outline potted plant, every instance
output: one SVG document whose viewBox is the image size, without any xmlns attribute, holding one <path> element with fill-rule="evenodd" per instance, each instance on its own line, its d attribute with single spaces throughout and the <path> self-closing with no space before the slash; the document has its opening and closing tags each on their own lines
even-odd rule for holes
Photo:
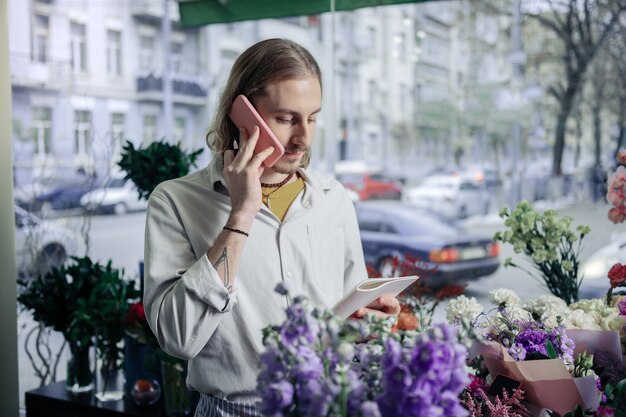
<svg viewBox="0 0 626 417">
<path fill-rule="evenodd" d="M 191 167 L 195 166 L 198 157 L 204 150 L 199 149 L 190 153 L 184 152 L 179 143 L 172 145 L 162 140 L 150 143 L 147 147 L 136 148 L 129 140 L 123 147 L 121 160 L 117 164 L 126 174 L 124 178 L 132 180 L 138 189 L 139 197 L 147 200 L 150 194 L 158 184 L 164 181 L 184 176 L 189 173 Z"/>
<path fill-rule="evenodd" d="M 61 332 L 69 346 L 70 352 L 67 371 L 67 389 L 75 393 L 91 391 L 94 386 L 93 369 L 91 359 L 91 353 L 95 341 L 102 357 L 119 358 L 119 351 L 116 346 L 121 339 L 118 334 L 123 334 L 122 319 L 128 307 L 128 299 L 136 298 L 138 294 L 131 283 L 123 282 L 121 272 L 111 267 L 111 261 L 105 266 L 86 257 L 72 257 L 70 263 L 59 268 L 53 268 L 46 274 L 37 276 L 28 282 L 19 281 L 20 290 L 18 301 L 21 306 L 32 313 L 33 319 L 45 327 Z M 118 325 L 116 317 L 120 320 Z"/>
</svg>

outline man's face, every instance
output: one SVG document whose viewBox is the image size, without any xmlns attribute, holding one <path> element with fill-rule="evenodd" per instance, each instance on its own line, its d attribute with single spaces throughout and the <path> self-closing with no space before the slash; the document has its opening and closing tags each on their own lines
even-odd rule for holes
<svg viewBox="0 0 626 417">
<path fill-rule="evenodd" d="M 254 103 L 258 112 L 284 147 L 286 152 L 272 168 L 275 172 L 286 173 L 294 172 L 299 168 L 306 151 L 310 148 L 314 135 L 318 115 L 321 110 L 321 88 L 318 80 L 314 77 L 299 79 L 292 79 L 268 84 L 265 89 L 265 95 L 256 97 Z"/>
</svg>

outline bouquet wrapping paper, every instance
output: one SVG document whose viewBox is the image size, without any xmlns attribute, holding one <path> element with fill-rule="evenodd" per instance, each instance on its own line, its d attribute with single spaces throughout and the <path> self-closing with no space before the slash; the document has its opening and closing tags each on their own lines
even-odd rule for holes
<svg viewBox="0 0 626 417">
<path fill-rule="evenodd" d="M 561 416 L 573 410 L 577 404 L 587 409 L 596 410 L 599 404 L 599 398 L 594 375 L 580 378 L 573 378 L 560 358 L 528 361 L 515 361 L 500 343 L 486 341 L 482 346 L 481 351 L 490 374 L 495 377 L 498 373 L 521 382 L 528 402 L 539 407 L 550 409 Z"/>
</svg>

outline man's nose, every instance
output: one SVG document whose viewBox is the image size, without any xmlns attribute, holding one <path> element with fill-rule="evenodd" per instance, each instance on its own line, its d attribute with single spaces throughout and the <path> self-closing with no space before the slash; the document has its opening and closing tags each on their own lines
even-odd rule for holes
<svg viewBox="0 0 626 417">
<path fill-rule="evenodd" d="M 306 146 L 310 146 L 312 138 L 313 132 L 313 125 L 308 123 L 308 121 L 304 121 L 297 124 L 297 129 L 294 136 L 295 141 L 300 145 Z"/>
</svg>

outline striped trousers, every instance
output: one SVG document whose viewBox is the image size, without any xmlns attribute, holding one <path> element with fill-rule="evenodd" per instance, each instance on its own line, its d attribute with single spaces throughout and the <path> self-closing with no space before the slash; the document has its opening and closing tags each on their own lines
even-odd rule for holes
<svg viewBox="0 0 626 417">
<path fill-rule="evenodd" d="M 264 417 L 257 409 L 254 404 L 233 402 L 219 399 L 209 395 L 201 394 L 199 402 L 195 413 L 195 417 Z"/>
</svg>

